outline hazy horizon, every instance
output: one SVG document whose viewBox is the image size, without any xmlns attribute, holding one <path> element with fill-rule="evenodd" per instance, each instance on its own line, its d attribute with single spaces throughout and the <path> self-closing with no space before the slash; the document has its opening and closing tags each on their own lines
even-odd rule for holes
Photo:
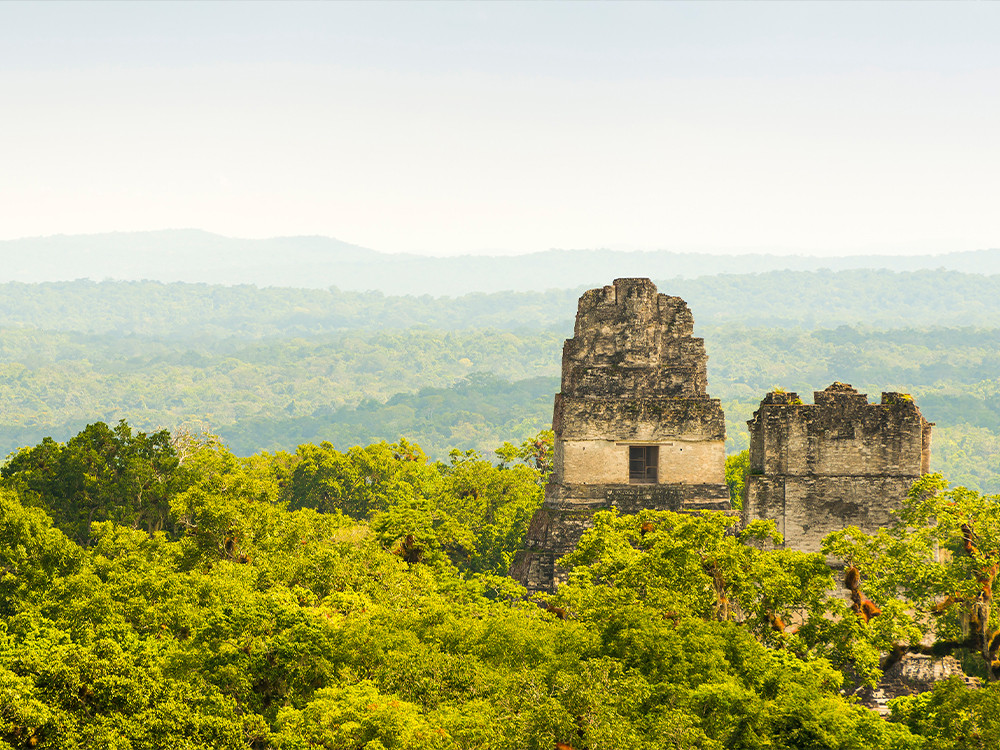
<svg viewBox="0 0 1000 750">
<path fill-rule="evenodd" d="M 246 241 L 290 240 L 315 238 L 343 243 L 382 254 L 403 254 L 433 258 L 452 258 L 466 256 L 493 257 L 512 257 L 550 252 L 576 252 L 601 251 L 627 253 L 663 253 L 721 255 L 768 255 L 780 257 L 827 258 L 851 258 L 869 256 L 923 257 L 999 249 L 996 247 L 971 247 L 940 250 L 937 243 L 930 241 L 903 247 L 891 244 L 824 253 L 795 248 L 770 246 L 750 247 L 691 246 L 675 247 L 638 247 L 626 245 L 570 247 L 527 248 L 523 249 L 487 248 L 477 252 L 464 251 L 444 252 L 387 251 L 363 242 L 347 242 L 338 236 L 319 234 L 285 234 L 257 237 L 228 235 L 195 227 L 172 227 L 135 230 L 120 230 L 74 233 L 62 232 L 0 239 L 0 243 L 64 238 L 69 239 L 115 235 L 137 235 L 193 232 L 231 240 Z"/>
<path fill-rule="evenodd" d="M 389 253 L 518 255 L 558 248 L 798 255 L 930 254 L 1000 247 L 1000 154 L 995 135 L 1000 129 L 1000 5 L 981 3 L 435 3 L 7 2 L 0 4 L 0 93 L 10 114 L 0 122 L 4 167 L 0 172 L 0 239 L 189 227 L 245 239 L 319 235 Z"/>
</svg>

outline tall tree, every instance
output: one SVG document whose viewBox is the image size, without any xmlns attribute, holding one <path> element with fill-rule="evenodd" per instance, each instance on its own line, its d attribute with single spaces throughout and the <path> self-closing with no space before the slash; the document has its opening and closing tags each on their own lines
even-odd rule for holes
<svg viewBox="0 0 1000 750">
<path fill-rule="evenodd" d="M 18 451 L 0 470 L 3 484 L 17 491 L 27 504 L 44 508 L 65 532 L 82 543 L 89 541 L 91 524 L 96 521 L 110 520 L 154 533 L 162 527 L 169 515 L 169 496 L 177 487 L 179 461 L 168 431 L 164 430 L 150 434 L 134 430 L 122 419 L 113 429 L 101 421 L 91 424 L 64 444 L 45 438 L 40 445 Z"/>
</svg>

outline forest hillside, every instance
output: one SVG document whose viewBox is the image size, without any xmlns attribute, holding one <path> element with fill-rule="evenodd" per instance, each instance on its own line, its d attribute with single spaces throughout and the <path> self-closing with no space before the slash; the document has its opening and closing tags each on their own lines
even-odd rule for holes
<svg viewBox="0 0 1000 750">
<path fill-rule="evenodd" d="M 570 579 L 555 595 L 533 597 L 505 574 L 541 497 L 552 449 L 545 437 L 497 447 L 498 464 L 473 451 L 453 451 L 446 462 L 429 462 L 418 446 L 402 440 L 339 451 L 328 443 L 300 445 L 295 451 L 237 457 L 214 439 L 169 432 L 143 433 L 124 423 L 94 423 L 65 442 L 47 440 L 18 452 L 0 470 L 0 750 L 114 748 L 245 750 L 663 750 L 767 748 L 918 749 L 994 748 L 1000 741 L 1000 712 L 995 611 L 970 630 L 971 600 L 943 594 L 979 591 L 995 577 L 1000 504 L 968 491 L 945 491 L 940 477 L 930 476 L 913 493 L 898 524 L 872 538 L 851 530 L 828 537 L 823 550 L 851 563 L 854 580 L 835 575 L 821 555 L 769 548 L 779 538 L 769 521 L 736 530 L 734 515 L 645 512 L 635 517 L 603 513 L 564 562 Z M 955 676 L 927 692 L 890 701 L 886 719 L 855 701 L 881 678 L 880 654 L 949 653 L 984 686 L 973 690 Z M 835 591 L 850 582 L 865 605 L 852 610 Z M 942 563 L 930 552 L 939 548 L 953 551 Z"/>
<path fill-rule="evenodd" d="M 570 335 L 579 289 L 411 297 L 342 290 L 127 281 L 9 282 L 0 291 L 0 448 L 8 455 L 0 471 L 0 748 L 177 748 L 427 750 L 616 750 L 620 748 L 987 748 L 1000 744 L 1000 619 L 987 602 L 1000 554 L 1000 503 L 979 493 L 1000 491 L 1000 411 L 995 406 L 1000 326 L 999 278 L 959 272 L 785 271 L 657 280 L 662 290 L 688 299 L 709 354 L 709 388 L 728 414 L 727 478 L 738 504 L 748 418 L 765 392 L 778 385 L 808 397 L 834 380 L 848 381 L 877 399 L 880 390 L 910 392 L 935 427 L 933 468 L 946 473 L 922 479 L 895 526 L 873 537 L 848 529 L 826 538 L 824 551 L 847 562 L 860 606 L 836 594 L 849 582 L 826 566 L 824 555 L 773 549 L 777 532 L 766 522 L 735 530 L 735 515 L 601 514 L 564 564 L 570 580 L 555 596 L 530 598 L 508 575 L 551 468 L 550 420 L 563 340 Z M 956 678 L 890 703 L 886 719 L 857 703 L 895 659 L 949 654 L 982 689 Z"/>
<path fill-rule="evenodd" d="M 557 390 L 562 341 L 571 334 L 578 289 L 433 297 L 389 296 L 376 292 L 152 282 L 78 281 L 40 284 L 8 283 L 0 288 L 0 371 L 5 392 L 0 404 L 0 454 L 51 436 L 63 441 L 97 419 L 113 424 L 123 417 L 144 430 L 181 429 L 218 434 L 240 455 L 327 440 L 341 449 L 402 436 L 419 442 L 432 458 L 444 458 L 452 448 L 488 451 L 505 440 L 521 440 L 550 425 L 552 398 Z M 687 299 L 709 354 L 709 390 L 726 408 L 729 452 L 747 447 L 746 422 L 764 394 L 777 385 L 805 397 L 837 380 L 849 382 L 876 400 L 882 390 L 910 392 L 935 427 L 932 465 L 958 483 L 983 491 L 1000 491 L 1000 414 L 995 397 L 1000 381 L 1000 277 L 957 272 L 848 270 L 837 272 L 781 271 L 658 281 L 661 290 Z"/>
</svg>

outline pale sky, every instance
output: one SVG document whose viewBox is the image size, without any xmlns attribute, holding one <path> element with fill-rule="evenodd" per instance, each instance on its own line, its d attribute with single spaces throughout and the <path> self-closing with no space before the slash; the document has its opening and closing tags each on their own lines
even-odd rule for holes
<svg viewBox="0 0 1000 750">
<path fill-rule="evenodd" d="M 1000 246 L 1000 3 L 660 3 L 502 2 L 392 3 L 0 2 L 0 238 L 193 227 L 237 237 L 320 234 L 387 252 L 446 254 L 581 248 L 743 250 L 804 253 L 933 252 Z"/>
</svg>

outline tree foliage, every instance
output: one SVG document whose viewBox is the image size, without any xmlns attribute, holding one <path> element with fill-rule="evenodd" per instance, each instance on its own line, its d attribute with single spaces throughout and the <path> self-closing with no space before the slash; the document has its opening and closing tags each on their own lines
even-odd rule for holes
<svg viewBox="0 0 1000 750">
<path fill-rule="evenodd" d="M 870 653 L 920 623 L 910 604 L 939 602 L 934 590 L 975 597 L 996 536 L 991 509 L 965 491 L 915 492 L 905 514 L 906 531 L 866 539 L 848 533 L 829 542 L 860 569 L 860 590 L 880 604 L 883 613 L 866 622 L 843 604 L 831 605 L 832 574 L 822 555 L 772 549 L 776 530 L 765 522 L 738 531 L 730 514 L 602 513 L 566 561 L 570 580 L 542 607 L 503 573 L 541 496 L 548 435 L 499 449 L 500 466 L 471 451 L 456 451 L 447 462 L 429 462 L 417 445 L 403 441 L 340 452 L 330 445 L 302 446 L 295 452 L 237 457 L 211 437 L 179 435 L 165 441 L 172 451 L 162 477 L 169 520 L 158 529 L 110 511 L 92 521 L 88 545 L 82 547 L 51 521 L 45 509 L 62 513 L 58 525 L 72 532 L 79 518 L 45 496 L 48 485 L 32 484 L 42 461 L 11 460 L 0 496 L 0 748 L 357 748 L 595 750 L 679 748 L 871 748 L 990 747 L 996 734 L 997 695 L 994 687 L 975 693 L 951 682 L 893 705 L 893 720 L 887 722 L 843 696 Z M 54 489 L 70 485 L 78 464 L 65 460 L 44 476 Z M 908 598 L 893 610 L 894 564 L 909 572 Z M 922 556 L 935 542 L 955 552 L 943 565 Z M 93 497 L 128 497 L 138 486 L 123 472 L 128 488 Z M 92 446 L 106 430 L 92 426 L 80 444 Z M 61 456 L 68 446 L 52 442 L 38 456 Z M 137 440 L 120 424 L 117 441 Z M 968 538 L 978 551 L 963 553 Z"/>
<path fill-rule="evenodd" d="M 746 482 L 746 477 L 750 469 L 749 450 L 745 449 L 737 453 L 728 455 L 725 460 L 724 471 L 725 480 L 730 496 L 730 500 L 732 507 L 737 509 L 742 508 Z"/>
<path fill-rule="evenodd" d="M 136 527 L 143 526 L 151 533 L 160 529 L 167 519 L 169 495 L 183 474 L 177 471 L 179 463 L 169 432 L 163 430 L 150 435 L 134 431 L 123 419 L 113 429 L 102 422 L 92 424 L 63 445 L 48 437 L 35 447 L 23 449 L 11 457 L 0 471 L 0 477 L 6 485 L 14 487 L 28 503 L 45 509 L 67 533 L 80 541 L 88 540 L 92 521 L 110 520 Z"/>
<path fill-rule="evenodd" d="M 869 646 L 884 651 L 907 649 L 922 650 L 921 642 L 932 632 L 937 640 L 936 652 L 967 650 L 979 656 L 981 673 L 992 680 L 1000 676 L 1000 618 L 993 608 L 993 585 L 1000 567 L 1000 504 L 997 497 L 985 497 L 961 486 L 950 490 L 941 475 L 927 475 L 914 485 L 891 527 L 870 535 L 850 527 L 830 535 L 824 542 L 824 550 L 844 561 L 855 572 L 866 594 L 881 612 L 876 619 L 878 626 L 870 628 Z"/>
</svg>

